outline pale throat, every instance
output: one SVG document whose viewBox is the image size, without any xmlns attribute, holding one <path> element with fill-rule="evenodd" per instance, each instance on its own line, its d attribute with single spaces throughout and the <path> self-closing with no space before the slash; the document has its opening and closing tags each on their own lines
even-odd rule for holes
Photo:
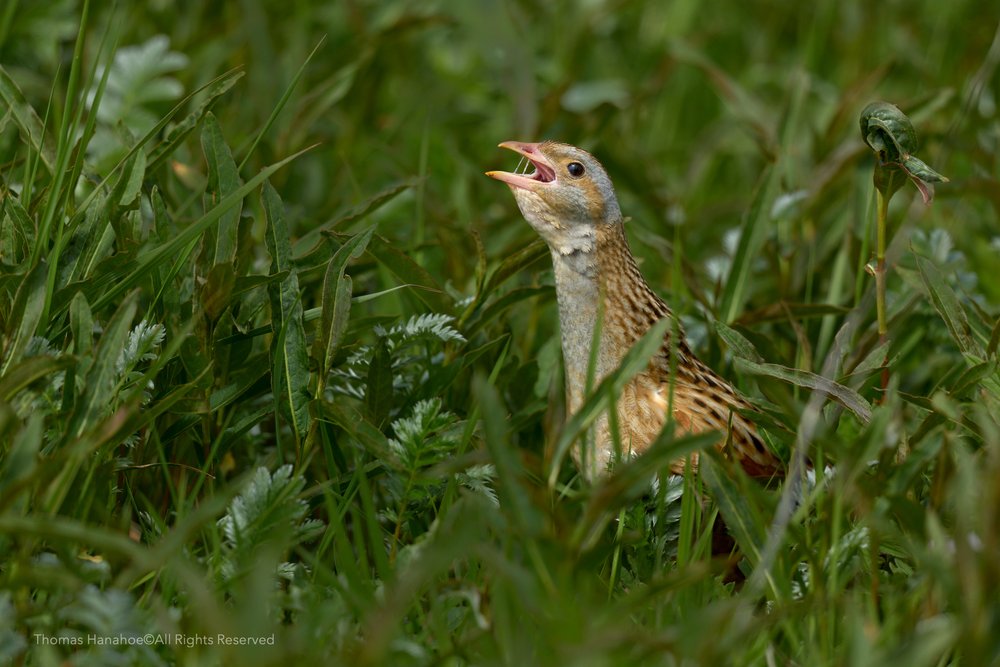
<svg viewBox="0 0 1000 667">
<path fill-rule="evenodd" d="M 578 410 L 585 398 L 594 332 L 599 317 L 602 288 L 595 253 L 579 251 L 566 254 L 555 248 L 551 248 L 559 312 L 561 339 L 566 376 L 568 407 L 571 412 Z M 593 387 L 617 366 L 617 361 L 610 359 L 609 350 L 598 349 L 592 374 Z"/>
</svg>

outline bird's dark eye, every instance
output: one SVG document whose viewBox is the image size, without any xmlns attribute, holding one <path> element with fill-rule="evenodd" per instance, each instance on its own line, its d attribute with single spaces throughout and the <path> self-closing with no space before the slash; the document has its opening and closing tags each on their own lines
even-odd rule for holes
<svg viewBox="0 0 1000 667">
<path fill-rule="evenodd" d="M 570 162 L 567 166 L 567 170 L 570 175 L 576 178 L 580 177 L 584 174 L 585 170 L 584 166 L 578 162 Z"/>
</svg>

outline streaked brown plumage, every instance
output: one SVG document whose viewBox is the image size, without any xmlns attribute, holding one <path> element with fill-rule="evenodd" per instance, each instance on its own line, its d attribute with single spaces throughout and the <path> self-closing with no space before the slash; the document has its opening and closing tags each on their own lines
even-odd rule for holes
<svg viewBox="0 0 1000 667">
<path fill-rule="evenodd" d="M 568 408 L 573 413 L 583 404 L 595 324 L 603 313 L 594 379 L 598 381 L 618 367 L 625 353 L 657 320 L 674 317 L 668 305 L 651 290 L 639 270 L 625 237 L 622 217 L 611 181 L 597 159 L 581 149 L 555 142 L 534 143 L 504 142 L 499 146 L 514 150 L 534 166 L 533 173 L 488 172 L 489 176 L 508 183 L 525 218 L 549 245 L 554 267 L 566 377 Z M 674 419 L 680 431 L 693 433 L 715 430 L 720 432 L 719 449 L 725 448 L 754 477 L 770 477 L 782 469 L 781 463 L 766 447 L 752 422 L 737 411 L 752 408 L 734 388 L 705 365 L 691 352 L 678 321 L 672 327 L 681 334 L 673 346 L 669 334 L 645 371 L 637 375 L 625 388 L 616 405 L 621 441 L 627 452 L 642 453 L 657 436 L 664 424 L 671 399 Z M 606 415 L 595 425 L 593 458 L 584 464 L 584 473 L 592 479 L 604 471 L 612 459 L 614 443 Z M 684 460 L 673 464 L 674 472 L 682 472 Z M 671 371 L 671 354 L 677 354 L 675 372 Z"/>
</svg>

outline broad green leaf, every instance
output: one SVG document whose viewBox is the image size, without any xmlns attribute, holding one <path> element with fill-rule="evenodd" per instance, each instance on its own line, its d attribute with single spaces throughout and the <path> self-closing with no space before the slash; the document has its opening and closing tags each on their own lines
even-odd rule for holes
<svg viewBox="0 0 1000 667">
<path fill-rule="evenodd" d="M 912 155 L 908 155 L 903 159 L 902 163 L 905 170 L 910 178 L 929 183 L 937 182 L 944 183 L 950 182 L 948 178 L 938 173 L 921 160 Z"/>
<path fill-rule="evenodd" d="M 4 68 L 0 65 L 0 98 L 3 102 L 3 107 L 9 110 L 21 134 L 30 145 L 33 151 L 41 156 L 43 162 L 51 173 L 56 162 L 55 149 L 52 144 L 52 139 L 45 133 L 43 123 L 37 114 L 27 101 L 20 89 Z"/>
<path fill-rule="evenodd" d="M 92 200 L 84 215 L 76 217 L 77 222 L 64 246 L 60 255 L 59 277 L 57 287 L 62 288 L 71 283 L 83 281 L 90 276 L 95 266 L 111 252 L 116 237 L 110 223 L 111 207 L 110 194 L 105 194 Z"/>
<path fill-rule="evenodd" d="M 871 419 L 872 413 L 871 404 L 855 391 L 841 384 L 820 375 L 807 371 L 770 363 L 761 363 L 737 357 L 735 364 L 740 370 L 753 374 L 767 376 L 782 380 L 798 386 L 825 392 L 852 412 L 863 422 L 867 423 Z"/>
<path fill-rule="evenodd" d="M 108 411 L 111 404 L 112 393 L 118 373 L 116 367 L 118 359 L 125 345 L 138 305 L 139 291 L 134 291 L 123 300 L 104 329 L 104 332 L 94 351 L 94 361 L 82 385 L 86 388 L 77 404 L 66 430 L 67 441 L 72 442 L 81 436 L 86 429 L 101 420 Z"/>
<path fill-rule="evenodd" d="M 221 128 L 214 115 L 210 111 L 206 116 L 202 130 L 201 141 L 208 167 L 208 177 L 207 192 L 213 201 L 219 201 L 239 188 L 240 178 L 232 153 L 223 136 Z M 215 244 L 212 265 L 226 264 L 232 264 L 236 254 L 239 222 L 242 205 L 241 201 L 221 216 L 214 234 Z"/>
<path fill-rule="evenodd" d="M 31 250 L 35 242 L 35 225 L 21 203 L 21 199 L 8 192 L 4 192 L 0 200 L 0 264 L 5 264 L 9 267 L 19 266 L 30 256 Z"/>
<path fill-rule="evenodd" d="M 287 410 L 299 445 L 303 442 L 309 430 L 310 377 L 298 276 L 292 265 L 289 232 L 284 216 L 283 205 L 278 194 L 269 182 L 265 182 L 262 195 L 262 202 L 267 221 L 266 240 L 272 259 L 272 273 L 289 270 L 288 276 L 282 281 L 269 286 L 273 332 L 272 347 L 273 367 L 276 375 L 272 379 L 273 393 L 279 406 Z"/>
<path fill-rule="evenodd" d="M 375 426 L 381 428 L 388 417 L 393 403 L 393 391 L 392 358 L 384 338 L 380 338 L 374 347 L 372 358 L 369 364 L 365 396 L 365 405 L 368 418 Z"/>
<path fill-rule="evenodd" d="M 0 512 L 6 507 L 9 493 L 17 491 L 17 486 L 32 476 L 38 467 L 37 462 L 39 452 L 43 441 L 44 429 L 44 416 L 39 413 L 34 413 L 29 416 L 21 429 L 14 438 L 10 450 L 6 451 L 0 466 Z"/>
<path fill-rule="evenodd" d="M 110 190 L 109 196 L 104 199 L 106 210 L 101 216 L 114 230 L 119 246 L 130 245 L 136 241 L 133 222 L 129 212 L 137 207 L 146 168 L 146 156 L 144 151 L 137 151 L 126 160 L 119 172 L 117 180 Z M 133 141 L 130 134 L 122 128 L 122 133 L 127 139 L 127 144 Z"/>
<path fill-rule="evenodd" d="M 548 483 L 550 488 L 554 488 L 559 474 L 560 467 L 572 444 L 606 411 L 613 408 L 608 397 L 618 397 L 628 382 L 647 367 L 651 359 L 663 348 L 665 335 L 671 323 L 669 319 L 665 318 L 655 323 L 643 337 L 635 343 L 624 356 L 618 368 L 604 378 L 564 427 L 554 448 Z"/>
<path fill-rule="evenodd" d="M 15 363 L 19 361 L 32 337 L 42 333 L 37 331 L 45 307 L 46 283 L 48 264 L 42 260 L 22 281 L 16 293 L 9 317 L 5 324 L 7 344 L 3 350 L 3 363 L 0 367 L 0 376 L 4 373 Z"/>
<path fill-rule="evenodd" d="M 727 467 L 720 464 L 710 455 L 701 455 L 699 459 L 700 474 L 718 507 L 727 529 L 753 565 L 757 565 L 761 559 L 766 537 L 766 524 L 755 504 L 750 500 L 730 474 L 740 474 L 735 466 Z M 743 476 L 740 481 L 748 482 Z"/>
<path fill-rule="evenodd" d="M 955 292 L 947 283 L 939 268 L 929 260 L 917 254 L 916 260 L 921 277 L 928 292 L 935 308 L 944 321 L 952 338 L 962 353 L 980 359 L 985 359 L 985 352 L 981 344 L 973 337 L 967 316 Z"/>
<path fill-rule="evenodd" d="M 891 346 L 891 341 L 887 340 L 878 344 L 850 371 L 852 375 L 864 375 L 880 368 L 886 365 L 887 357 L 888 352 Z"/>
<path fill-rule="evenodd" d="M 135 285 L 148 274 L 168 260 L 172 262 L 190 253 L 193 249 L 191 243 L 232 208 L 240 204 L 245 196 L 251 192 L 278 170 L 311 149 L 307 148 L 265 168 L 238 189 L 227 196 L 214 207 L 193 223 L 183 229 L 175 236 L 164 243 L 151 244 L 138 256 L 135 264 L 128 266 L 126 271 L 112 282 L 105 293 L 92 305 L 96 311 L 112 302 L 123 293 Z"/>
<path fill-rule="evenodd" d="M 92 312 L 83 292 L 76 292 L 70 304 L 69 311 L 70 327 L 73 343 L 73 350 L 78 360 L 77 364 L 71 368 L 64 378 L 62 409 L 65 414 L 70 414 L 77 399 L 77 378 L 86 378 L 92 363 L 93 338 L 95 326 Z"/>
<path fill-rule="evenodd" d="M 986 352 L 988 357 L 995 357 L 999 346 L 1000 346 L 1000 318 L 998 318 L 992 330 Z"/>
<path fill-rule="evenodd" d="M 344 274 L 345 268 L 350 259 L 358 257 L 363 253 L 374 231 L 373 227 L 352 237 L 343 244 L 330 260 L 324 278 L 320 322 L 314 344 L 314 356 L 320 364 L 319 375 L 322 382 L 331 368 L 335 354 L 347 325 L 351 302 L 352 290 L 352 278 Z"/>
<path fill-rule="evenodd" d="M 727 344 L 732 352 L 736 357 L 752 361 L 758 363 L 763 363 L 764 359 L 759 353 L 751 342 L 736 330 L 721 322 L 716 322 L 715 325 L 720 338 Z"/>
<path fill-rule="evenodd" d="M 118 181 L 112 189 L 112 200 L 115 207 L 120 208 L 130 208 L 134 206 L 141 192 L 141 188 L 145 175 L 147 161 L 145 151 L 139 151 L 126 161 L 121 170 Z"/>
</svg>

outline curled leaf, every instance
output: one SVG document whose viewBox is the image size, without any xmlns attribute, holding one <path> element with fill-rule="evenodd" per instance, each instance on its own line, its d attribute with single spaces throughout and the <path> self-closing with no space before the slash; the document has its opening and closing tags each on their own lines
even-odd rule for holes
<svg viewBox="0 0 1000 667">
<path fill-rule="evenodd" d="M 949 182 L 947 178 L 937 172 L 912 154 L 917 148 L 916 133 L 909 118 L 896 106 L 886 102 L 873 102 L 864 108 L 860 117 L 860 129 L 864 141 L 878 156 L 874 177 L 875 187 L 888 199 L 903 185 L 903 175 L 912 181 L 919 191 L 925 204 L 930 203 L 933 197 L 932 183 Z"/>
<path fill-rule="evenodd" d="M 867 145 L 879 155 L 880 160 L 883 164 L 901 162 L 902 157 L 915 151 L 917 146 L 916 134 L 908 117 L 899 110 L 896 106 L 886 102 L 872 102 L 861 112 L 860 122 L 862 135 Z"/>
</svg>

